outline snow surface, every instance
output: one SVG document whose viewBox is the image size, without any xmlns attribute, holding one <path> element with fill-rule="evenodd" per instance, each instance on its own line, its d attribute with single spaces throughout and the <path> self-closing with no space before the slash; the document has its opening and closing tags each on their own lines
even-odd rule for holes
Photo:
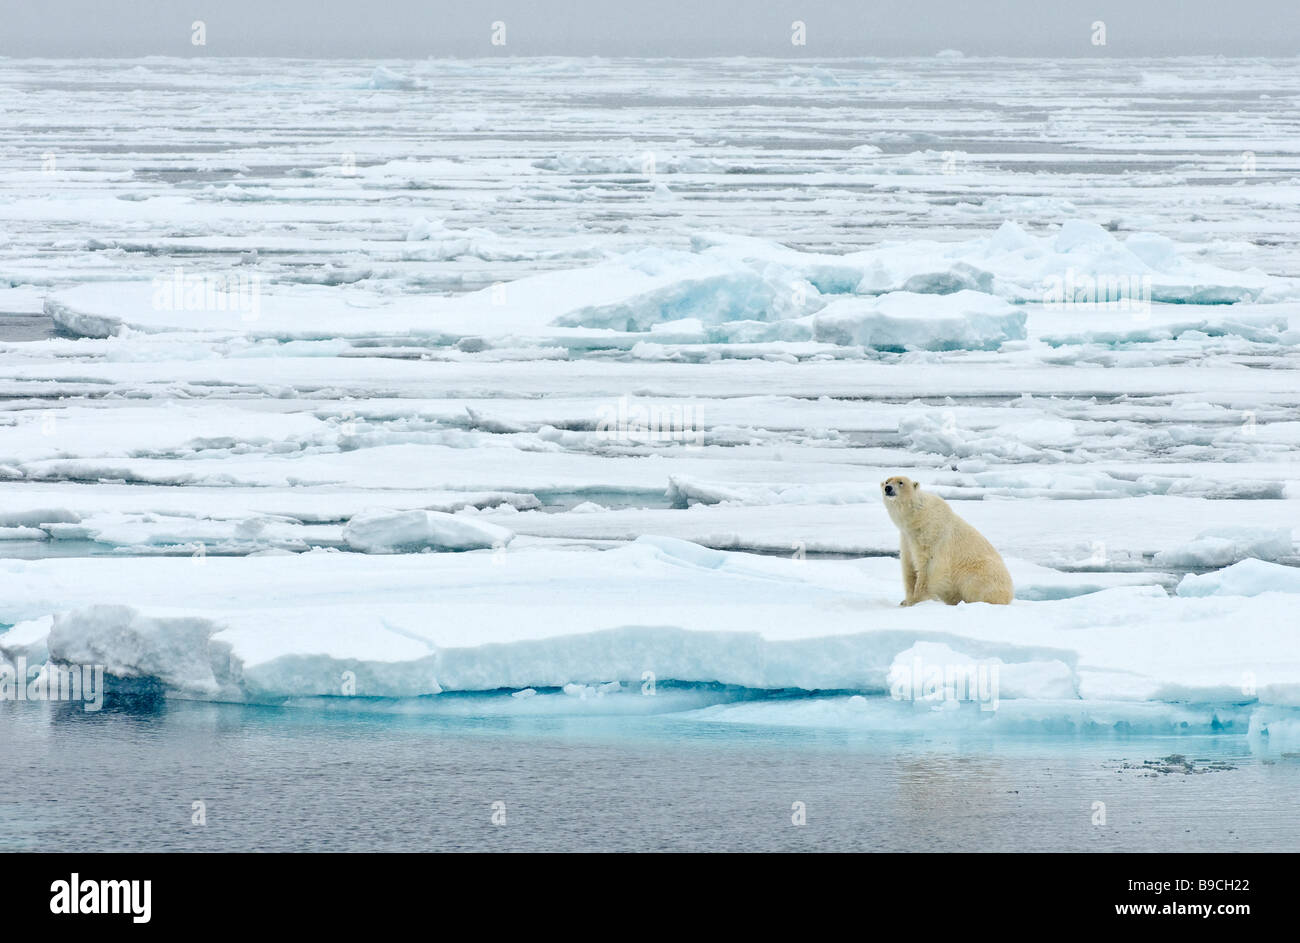
<svg viewBox="0 0 1300 943">
<path fill-rule="evenodd" d="M 19 130 L 0 170 L 0 659 L 105 664 L 114 684 L 153 683 L 171 696 L 307 704 L 320 697 L 428 697 L 455 691 L 507 691 L 493 711 L 668 711 L 696 721 L 906 730 L 1231 732 L 1275 746 L 1300 741 L 1300 641 L 1295 617 L 1300 509 L 1300 141 L 1291 61 L 1206 59 L 1032 63 L 974 58 L 949 50 L 918 60 L 504 60 L 341 63 L 218 59 L 75 62 L 0 60 L 8 120 Z M 901 472 L 946 498 L 1003 552 L 1018 588 L 1013 606 L 900 607 L 896 532 L 879 502 L 878 482 Z M 997 705 L 890 696 L 920 665 L 998 671 Z M 1081 86 L 1108 106 L 1079 108 Z"/>
<path fill-rule="evenodd" d="M 1296 604 L 1294 589 L 1239 597 L 1170 595 L 1150 583 L 1098 589 L 1086 573 L 1074 579 L 1077 596 L 1002 606 L 925 604 L 914 613 L 899 607 L 895 561 L 782 559 L 711 550 L 671 538 L 644 537 L 611 551 L 535 548 L 381 558 L 325 551 L 270 557 L 10 561 L 4 571 L 15 590 L 3 604 L 4 621 L 28 624 L 13 640 L 0 634 L 0 650 L 11 659 L 40 645 L 32 625 L 53 607 L 59 610 L 44 641 L 51 657 L 72 663 L 104 663 L 115 676 L 155 678 L 184 696 L 253 699 L 340 694 L 344 672 L 352 671 L 362 696 L 410 696 L 448 691 L 547 688 L 618 681 L 638 686 L 647 670 L 659 679 L 766 689 L 845 690 L 884 695 L 896 665 L 910 661 L 919 642 L 943 644 L 945 654 L 926 653 L 926 658 L 996 660 L 1002 667 L 1001 698 L 1072 698 L 1116 703 L 1158 701 L 1300 707 L 1300 656 L 1286 612 Z M 105 598 L 132 599 L 133 605 L 105 605 Z"/>
</svg>

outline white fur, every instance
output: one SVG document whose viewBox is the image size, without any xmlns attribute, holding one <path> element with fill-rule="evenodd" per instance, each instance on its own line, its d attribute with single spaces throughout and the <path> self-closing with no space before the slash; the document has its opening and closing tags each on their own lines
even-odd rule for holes
<svg viewBox="0 0 1300 943">
<path fill-rule="evenodd" d="M 965 602 L 1010 603 L 1014 595 L 1012 580 L 999 553 L 975 528 L 956 514 L 944 499 L 921 489 L 919 484 L 906 477 L 894 476 L 882 483 L 882 494 L 889 517 L 900 530 L 900 551 L 905 593 L 904 606 L 910 606 L 927 599 L 938 599 L 950 605 Z"/>
</svg>

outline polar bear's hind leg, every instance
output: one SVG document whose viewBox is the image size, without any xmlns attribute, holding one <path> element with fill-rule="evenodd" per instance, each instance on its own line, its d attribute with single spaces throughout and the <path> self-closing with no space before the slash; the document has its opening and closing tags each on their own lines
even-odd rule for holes
<svg viewBox="0 0 1300 943">
<path fill-rule="evenodd" d="M 1011 604 L 1014 595 L 1012 582 L 1004 565 L 994 565 L 990 563 L 966 576 L 961 587 L 960 600 L 967 602 L 983 602 L 998 605 Z"/>
</svg>

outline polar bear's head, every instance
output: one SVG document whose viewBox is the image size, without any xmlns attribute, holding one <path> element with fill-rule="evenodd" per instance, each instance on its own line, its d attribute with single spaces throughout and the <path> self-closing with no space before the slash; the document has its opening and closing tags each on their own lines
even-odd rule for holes
<svg viewBox="0 0 1300 943">
<path fill-rule="evenodd" d="M 920 488 L 919 484 L 904 476 L 892 476 L 881 483 L 883 497 L 887 504 L 896 502 L 909 503 Z"/>
</svg>

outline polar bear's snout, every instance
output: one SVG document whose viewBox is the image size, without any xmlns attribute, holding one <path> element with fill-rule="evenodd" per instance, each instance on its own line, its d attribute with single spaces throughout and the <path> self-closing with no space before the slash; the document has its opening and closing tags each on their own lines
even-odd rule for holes
<svg viewBox="0 0 1300 943">
<path fill-rule="evenodd" d="M 915 483 L 904 477 L 900 476 L 895 476 L 885 480 L 881 484 L 883 494 L 885 498 L 895 498 L 904 496 L 908 491 L 909 487 L 916 488 Z"/>
</svg>

